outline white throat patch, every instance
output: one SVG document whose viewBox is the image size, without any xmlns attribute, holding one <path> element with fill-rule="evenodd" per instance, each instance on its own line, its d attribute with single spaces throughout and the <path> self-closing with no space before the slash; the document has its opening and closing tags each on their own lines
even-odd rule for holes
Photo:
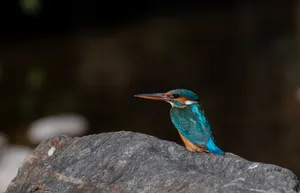
<svg viewBox="0 0 300 193">
<path fill-rule="evenodd" d="M 185 100 L 185 104 L 188 105 L 194 104 L 198 102 L 194 101 L 187 100 L 186 102 Z"/>
<path fill-rule="evenodd" d="M 170 104 L 171 104 L 172 107 L 174 107 L 174 104 L 172 102 L 168 101 L 166 101 Z"/>
</svg>

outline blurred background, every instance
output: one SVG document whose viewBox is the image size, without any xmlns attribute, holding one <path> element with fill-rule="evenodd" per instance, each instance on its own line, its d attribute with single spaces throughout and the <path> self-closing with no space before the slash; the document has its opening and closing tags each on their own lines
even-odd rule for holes
<svg viewBox="0 0 300 193">
<path fill-rule="evenodd" d="M 134 98 L 133 94 L 163 92 L 177 88 L 191 89 L 199 95 L 203 107 L 215 133 L 218 146 L 227 152 L 231 152 L 249 160 L 275 164 L 292 170 L 296 175 L 300 176 L 300 38 L 300 1 L 285 0 L 252 2 L 253 1 L 204 1 L 198 4 L 184 3 L 169 3 L 157 1 L 132 3 L 127 2 L 72 1 L 21 0 L 17 1 L 2 1 L 0 8 L 0 90 L 0 191 L 5 190 L 7 185 L 16 174 L 18 166 L 40 141 L 49 136 L 64 134 L 79 136 L 97 133 L 126 130 L 149 134 L 167 140 L 182 143 L 177 131 L 172 124 L 169 115 L 170 105 L 166 103 Z"/>
</svg>

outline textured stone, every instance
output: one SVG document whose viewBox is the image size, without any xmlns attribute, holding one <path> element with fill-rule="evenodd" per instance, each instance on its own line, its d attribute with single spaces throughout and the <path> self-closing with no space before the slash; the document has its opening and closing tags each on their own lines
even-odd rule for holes
<svg viewBox="0 0 300 193">
<path fill-rule="evenodd" d="M 65 136 L 55 137 L 42 141 L 31 155 L 27 157 L 20 168 L 17 176 L 10 184 L 6 193 L 20 193 L 39 192 L 62 193 L 69 192 L 100 193 L 104 192 L 123 193 L 159 193 L 172 192 L 177 193 L 220 192 L 244 192 L 248 193 L 263 192 L 299 192 L 299 183 L 297 178 L 290 170 L 274 165 L 248 161 L 231 153 L 221 156 L 189 152 L 178 144 L 143 134 L 123 131 L 72 138 Z"/>
</svg>

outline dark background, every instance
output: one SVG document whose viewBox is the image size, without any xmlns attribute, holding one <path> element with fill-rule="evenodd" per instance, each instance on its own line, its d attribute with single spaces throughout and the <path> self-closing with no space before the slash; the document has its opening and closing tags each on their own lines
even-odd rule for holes
<svg viewBox="0 0 300 193">
<path fill-rule="evenodd" d="M 172 125 L 169 115 L 170 104 L 160 102 L 136 99 L 132 95 L 142 93 L 164 92 L 177 88 L 191 89 L 198 94 L 207 116 L 215 133 L 218 145 L 227 152 L 231 152 L 250 160 L 275 164 L 285 167 L 300 175 L 300 64 L 299 49 L 300 5 L 298 1 L 260 1 L 256 3 L 252 1 L 211 1 L 203 3 L 169 3 L 157 1 L 142 2 L 60 1 L 21 0 L 0 2 L 0 131 L 7 134 L 12 144 L 31 145 L 26 138 L 26 131 L 31 122 L 44 116 L 73 112 L 78 113 L 86 117 L 91 125 L 88 134 L 122 130 L 127 130 L 145 133 L 182 144 L 176 129 Z"/>
</svg>

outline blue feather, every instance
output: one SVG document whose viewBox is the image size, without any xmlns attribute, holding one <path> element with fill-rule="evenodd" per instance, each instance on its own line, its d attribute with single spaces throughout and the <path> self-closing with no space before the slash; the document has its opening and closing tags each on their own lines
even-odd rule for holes
<svg viewBox="0 0 300 193">
<path fill-rule="evenodd" d="M 215 142 L 211 139 L 210 139 L 206 145 L 209 152 L 220 155 L 224 155 L 225 154 L 221 149 L 216 146 Z"/>
<path fill-rule="evenodd" d="M 172 107 L 171 112 L 170 111 L 172 121 L 174 125 L 184 137 L 195 145 L 201 147 L 205 147 L 209 152 L 220 155 L 224 155 L 224 152 L 216 146 L 214 136 L 209 123 L 204 113 L 201 108 L 198 104 L 193 104 L 187 106 L 183 108 Z"/>
</svg>

